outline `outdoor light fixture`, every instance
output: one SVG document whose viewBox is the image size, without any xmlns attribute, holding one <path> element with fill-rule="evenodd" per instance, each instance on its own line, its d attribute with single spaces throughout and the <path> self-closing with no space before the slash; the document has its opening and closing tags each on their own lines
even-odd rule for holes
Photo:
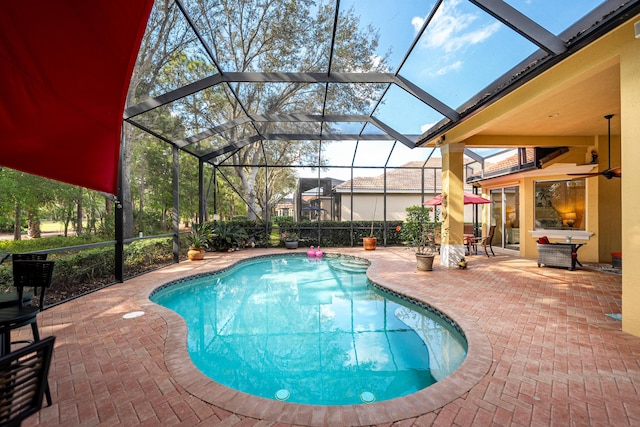
<svg viewBox="0 0 640 427">
<path fill-rule="evenodd" d="M 634 22 L 635 38 L 640 39 L 640 21 L 639 21 L 635 23 Z"/>
</svg>

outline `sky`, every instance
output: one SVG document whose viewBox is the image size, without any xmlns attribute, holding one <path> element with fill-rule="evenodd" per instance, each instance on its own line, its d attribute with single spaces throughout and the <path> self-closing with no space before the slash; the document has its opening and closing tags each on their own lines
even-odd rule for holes
<svg viewBox="0 0 640 427">
<path fill-rule="evenodd" d="M 488 85 L 536 51 L 538 47 L 466 0 L 444 0 L 427 29 L 420 39 L 406 62 L 398 69 L 407 51 L 430 13 L 435 1 L 413 0 L 341 0 L 340 5 L 341 10 L 352 8 L 361 20 L 361 26 L 369 24 L 379 30 L 380 40 L 378 52 L 380 56 L 390 51 L 390 72 L 396 72 L 452 108 L 457 108 L 484 89 Z M 375 117 L 403 134 L 419 135 L 445 117 L 394 85 L 385 96 L 382 104 L 374 113 Z M 602 2 L 597 0 L 506 0 L 508 4 L 557 35 Z M 392 141 L 382 143 L 360 142 L 356 164 L 384 165 L 391 150 Z M 409 149 L 398 142 L 388 162 L 389 166 L 398 166 L 410 161 L 426 159 L 432 149 Z M 349 145 L 342 142 L 328 144 L 326 155 L 330 164 L 351 164 L 355 143 Z M 334 169 L 322 175 L 342 179 L 349 179 L 351 172 L 347 169 Z M 356 176 L 379 175 L 382 170 L 357 170 Z M 300 176 L 317 176 L 317 172 L 303 172 Z M 437 149 L 434 156 L 441 155 Z"/>
</svg>

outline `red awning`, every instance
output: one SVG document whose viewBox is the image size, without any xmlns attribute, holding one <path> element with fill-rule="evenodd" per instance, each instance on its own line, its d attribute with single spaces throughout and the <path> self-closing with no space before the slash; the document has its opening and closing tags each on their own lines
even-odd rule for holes
<svg viewBox="0 0 640 427">
<path fill-rule="evenodd" d="M 0 17 L 0 165 L 57 180 L 116 195 L 122 121 L 128 87 L 153 0 L 34 1 L 24 0 L 3 3 Z"/>
<path fill-rule="evenodd" d="M 471 204 L 480 204 L 491 203 L 491 201 L 480 196 L 466 192 L 464 192 L 464 205 Z M 427 201 L 423 202 L 423 206 L 440 206 L 442 203 L 442 194 L 440 194 Z"/>
</svg>

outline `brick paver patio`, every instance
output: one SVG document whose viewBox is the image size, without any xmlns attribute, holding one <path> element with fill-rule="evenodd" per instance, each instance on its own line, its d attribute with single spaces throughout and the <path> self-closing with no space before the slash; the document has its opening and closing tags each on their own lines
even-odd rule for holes
<svg viewBox="0 0 640 427">
<path fill-rule="evenodd" d="M 28 419 L 24 426 L 43 425 L 150 425 L 259 426 L 282 425 L 363 425 L 550 426 L 615 426 L 640 425 L 640 339 L 621 332 L 621 323 L 605 314 L 621 312 L 621 276 L 586 270 L 569 271 L 551 268 L 538 268 L 535 261 L 502 254 L 489 259 L 480 255 L 468 257 L 468 270 L 444 269 L 437 264 L 433 272 L 416 272 L 413 253 L 403 248 L 379 248 L 373 252 L 355 248 L 327 251 L 346 253 L 372 260 L 368 275 L 375 282 L 435 306 L 460 323 L 469 339 L 469 356 L 461 368 L 445 380 L 425 390 L 403 398 L 367 405 L 324 407 L 291 404 L 248 396 L 213 383 L 196 370 L 185 351 L 186 328 L 177 315 L 150 302 L 147 297 L 154 288 L 172 279 L 222 267 L 246 257 L 279 251 L 254 249 L 227 254 L 208 254 L 204 262 L 182 262 L 43 311 L 38 318 L 42 336 L 57 335 L 54 358 L 49 378 L 54 404 Z M 14 339 L 31 337 L 29 328 L 16 332 Z M 126 313 L 144 311 L 141 317 L 123 318 Z"/>
</svg>

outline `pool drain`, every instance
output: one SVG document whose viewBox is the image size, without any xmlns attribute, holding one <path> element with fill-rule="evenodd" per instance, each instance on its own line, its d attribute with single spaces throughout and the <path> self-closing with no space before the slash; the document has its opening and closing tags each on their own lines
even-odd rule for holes
<svg viewBox="0 0 640 427">
<path fill-rule="evenodd" d="M 275 394 L 275 398 L 278 400 L 284 401 L 288 399 L 290 397 L 290 393 L 288 390 L 284 389 L 279 389 Z"/>
<path fill-rule="evenodd" d="M 372 403 L 374 400 L 375 402 L 375 396 L 373 393 L 365 391 L 366 392 L 361 393 L 360 398 L 363 403 Z"/>
</svg>

